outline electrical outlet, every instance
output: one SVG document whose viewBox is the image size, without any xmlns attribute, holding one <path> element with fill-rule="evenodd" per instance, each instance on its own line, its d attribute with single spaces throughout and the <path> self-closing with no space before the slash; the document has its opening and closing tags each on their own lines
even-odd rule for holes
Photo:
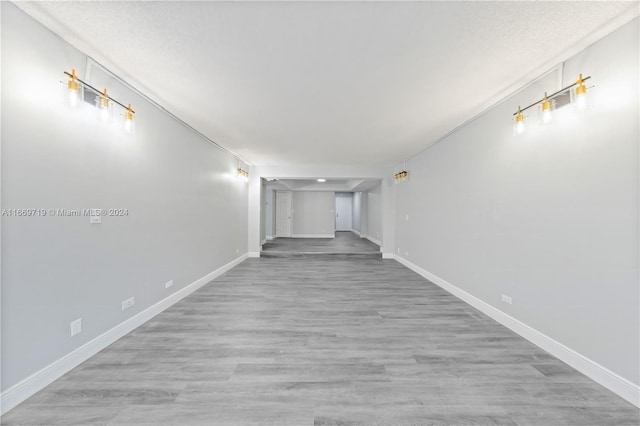
<svg viewBox="0 0 640 426">
<path fill-rule="evenodd" d="M 165 283 L 165 288 L 171 288 L 169 287 L 173 286 L 173 280 L 171 280 Z"/>
<path fill-rule="evenodd" d="M 134 305 L 135 302 L 134 297 L 132 297 L 122 302 L 122 310 L 129 308 Z"/>
<path fill-rule="evenodd" d="M 511 305 L 512 303 L 512 298 L 508 296 L 503 294 L 502 297 L 502 301 L 506 303 Z"/>
<path fill-rule="evenodd" d="M 78 334 L 82 331 L 82 319 L 80 318 L 76 320 L 71 322 L 70 325 L 71 337 L 72 337 Z"/>
<path fill-rule="evenodd" d="M 397 249 L 397 253 L 400 254 L 400 249 L 399 246 Z"/>
<path fill-rule="evenodd" d="M 409 252 L 407 251 L 405 251 L 405 256 L 408 257 L 409 257 Z"/>
<path fill-rule="evenodd" d="M 406 221 L 409 221 L 409 214 L 406 214 Z"/>
<path fill-rule="evenodd" d="M 236 254 L 239 254 L 240 250 L 241 249 L 236 249 Z"/>
<path fill-rule="evenodd" d="M 101 216 L 90 216 L 90 223 L 93 224 L 97 224 L 101 223 Z"/>
</svg>

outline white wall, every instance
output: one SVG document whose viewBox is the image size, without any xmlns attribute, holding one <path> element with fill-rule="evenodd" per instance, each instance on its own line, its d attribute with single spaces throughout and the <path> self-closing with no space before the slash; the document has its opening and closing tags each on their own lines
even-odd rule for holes
<svg viewBox="0 0 640 426">
<path fill-rule="evenodd" d="M 556 75 L 552 74 L 500 104 L 409 162 L 410 181 L 397 186 L 396 245 L 403 257 L 419 267 L 493 306 L 636 385 L 640 382 L 638 222 L 639 198 L 638 18 L 567 61 L 564 67 L 564 81 L 567 86 L 581 73 L 591 75 L 589 96 L 595 107 L 580 114 L 568 114 L 567 108 L 548 126 L 534 126 L 522 137 L 513 137 L 511 121 L 513 110 L 539 99 L 545 90 L 552 92 L 556 89 Z M 501 302 L 502 293 L 513 298 L 512 306 Z"/>
<path fill-rule="evenodd" d="M 335 225 L 334 217 L 335 201 L 335 193 L 327 191 L 292 191 L 292 237 L 319 237 L 330 238 L 334 237 Z"/>
<path fill-rule="evenodd" d="M 266 243 L 267 237 L 267 226 L 266 222 L 267 214 L 267 183 L 263 178 L 261 181 L 261 191 L 260 195 L 261 203 L 261 221 L 260 219 L 261 242 L 262 244 Z"/>
<path fill-rule="evenodd" d="M 275 227 L 275 194 L 274 190 L 267 185 L 266 192 L 266 202 L 265 206 L 266 214 L 265 218 L 266 230 L 266 238 L 271 239 L 275 237 L 274 233 Z"/>
<path fill-rule="evenodd" d="M 92 112 L 71 111 L 61 105 L 63 72 L 74 67 L 83 78 L 86 57 L 7 2 L 2 2 L 1 70 L 2 116 L 2 209 L 32 208 L 47 209 L 117 208 L 128 209 L 128 217 L 104 217 L 101 224 L 90 224 L 89 217 L 2 217 L 2 392 L 156 303 L 247 252 L 247 184 L 235 178 L 236 160 L 207 142 L 128 89 L 113 81 L 108 87 L 115 98 L 134 105 L 137 115 L 137 132 L 132 137 L 117 129 L 100 126 Z M 70 338 L 70 322 L 82 317 L 83 333 Z M 135 306 L 122 312 L 121 301 L 135 296 Z M 174 286 L 165 290 L 165 282 L 173 280 Z"/>
<path fill-rule="evenodd" d="M 367 218 L 367 230 L 366 237 L 377 244 L 382 245 L 381 239 L 383 234 L 382 232 L 383 228 L 383 220 L 382 216 L 383 212 L 383 206 L 381 193 L 382 189 L 381 185 L 379 185 L 366 192 L 367 210 L 366 208 Z"/>
<path fill-rule="evenodd" d="M 362 192 L 356 192 L 353 194 L 352 215 L 352 225 L 353 231 L 356 231 L 359 235 L 361 232 L 362 198 Z"/>
</svg>

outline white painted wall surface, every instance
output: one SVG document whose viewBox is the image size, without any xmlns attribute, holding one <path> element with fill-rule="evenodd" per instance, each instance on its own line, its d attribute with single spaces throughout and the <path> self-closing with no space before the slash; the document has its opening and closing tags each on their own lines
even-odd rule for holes
<svg viewBox="0 0 640 426">
<path fill-rule="evenodd" d="M 267 211 L 267 203 L 266 205 L 267 197 L 267 183 L 263 178 L 261 181 L 261 192 L 260 196 L 261 202 L 261 218 L 260 222 L 261 238 L 261 242 L 262 244 L 266 243 L 267 237 L 267 227 L 266 223 Z"/>
<path fill-rule="evenodd" d="M 125 217 L 103 217 L 101 224 L 90 224 L 89 217 L 2 217 L 2 387 L 3 391 L 152 305 L 247 252 L 247 184 L 235 178 L 236 161 L 134 93 L 113 81 L 108 86 L 111 96 L 135 106 L 138 132 L 130 137 L 119 129 L 102 127 L 91 112 L 85 114 L 68 110 L 61 105 L 63 72 L 74 67 L 83 78 L 86 57 L 7 2 L 1 2 L 2 138 L 2 208 L 120 208 L 129 210 Z M 83 331 L 71 339 L 69 322 L 82 317 Z M 122 312 L 121 301 L 134 296 L 136 305 Z M 173 287 L 164 288 L 168 280 L 173 280 Z"/>
<path fill-rule="evenodd" d="M 362 200 L 362 192 L 353 192 L 352 217 L 352 226 L 353 230 L 360 234 L 361 230 Z"/>
<path fill-rule="evenodd" d="M 327 191 L 292 191 L 293 203 L 292 202 L 293 237 L 334 237 L 334 227 L 335 193 Z"/>
<path fill-rule="evenodd" d="M 639 126 L 638 89 L 639 71 L 638 18 L 630 23 L 567 61 L 564 67 L 564 84 L 569 85 L 581 73 L 591 75 L 589 97 L 595 107 L 580 114 L 568 114 L 567 108 L 548 126 L 535 126 L 520 137 L 513 137 L 511 119 L 515 110 L 540 98 L 545 90 L 556 91 L 556 75 L 552 74 L 505 101 L 408 162 L 410 181 L 397 186 L 396 246 L 404 258 L 500 310 L 635 384 L 640 383 L 639 268 Z M 513 298 L 512 306 L 501 302 L 502 293 Z"/>
<path fill-rule="evenodd" d="M 382 224 L 383 206 L 381 193 L 382 191 L 382 186 L 378 185 L 367 192 L 367 232 L 366 236 L 371 240 L 377 244 L 381 245 L 382 229 Z"/>
<path fill-rule="evenodd" d="M 360 235 L 362 238 L 366 238 L 368 233 L 368 192 L 363 192 L 361 196 L 361 212 Z M 393 246 L 388 248 L 392 251 Z M 395 230 L 395 223 L 393 223 L 393 226 Z"/>
<path fill-rule="evenodd" d="M 266 198 L 265 211 L 266 215 L 265 219 L 266 231 L 266 236 L 268 240 L 274 238 L 275 220 L 275 203 L 274 190 L 267 185 L 266 194 Z"/>
</svg>

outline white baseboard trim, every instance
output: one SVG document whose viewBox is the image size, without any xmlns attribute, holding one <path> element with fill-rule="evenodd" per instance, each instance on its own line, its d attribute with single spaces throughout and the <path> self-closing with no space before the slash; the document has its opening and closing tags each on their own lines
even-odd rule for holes
<svg viewBox="0 0 640 426">
<path fill-rule="evenodd" d="M 248 252 L 247 257 L 250 258 L 259 258 L 260 256 L 260 252 Z"/>
<path fill-rule="evenodd" d="M 266 240 L 267 240 L 269 241 L 274 239 L 274 236 L 266 236 Z"/>
<path fill-rule="evenodd" d="M 569 365 L 634 405 L 640 407 L 640 387 L 603 366 L 548 336 L 472 295 L 441 278 L 427 271 L 399 256 L 390 253 L 383 254 L 383 258 L 394 258 L 402 264 L 490 317 L 498 322 Z"/>
<path fill-rule="evenodd" d="M 266 238 L 261 241 L 261 245 L 263 245 L 267 243 L 267 239 Z"/>
<path fill-rule="evenodd" d="M 382 242 L 372 237 L 368 236 L 365 237 L 365 238 L 377 245 L 381 247 L 382 247 Z"/>
<path fill-rule="evenodd" d="M 361 237 L 361 235 L 360 231 L 358 231 L 354 229 L 352 229 L 351 232 L 352 232 L 358 236 Z"/>
<path fill-rule="evenodd" d="M 69 353 L 9 388 L 0 394 L 0 415 L 3 415 L 68 372 L 110 345 L 179 301 L 248 258 L 245 254 L 217 269 L 142 311 Z"/>
<path fill-rule="evenodd" d="M 294 234 L 293 233 L 292 238 L 335 238 L 335 234 Z"/>
</svg>

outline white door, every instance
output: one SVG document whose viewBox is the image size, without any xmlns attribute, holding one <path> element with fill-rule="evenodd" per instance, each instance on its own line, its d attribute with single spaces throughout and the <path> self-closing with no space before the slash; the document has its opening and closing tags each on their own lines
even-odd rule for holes
<svg viewBox="0 0 640 426">
<path fill-rule="evenodd" d="M 351 193 L 336 193 L 336 231 L 351 231 L 352 227 L 352 197 L 353 197 Z"/>
<path fill-rule="evenodd" d="M 292 227 L 291 213 L 292 207 L 291 192 L 276 191 L 276 237 L 291 237 Z"/>
</svg>

